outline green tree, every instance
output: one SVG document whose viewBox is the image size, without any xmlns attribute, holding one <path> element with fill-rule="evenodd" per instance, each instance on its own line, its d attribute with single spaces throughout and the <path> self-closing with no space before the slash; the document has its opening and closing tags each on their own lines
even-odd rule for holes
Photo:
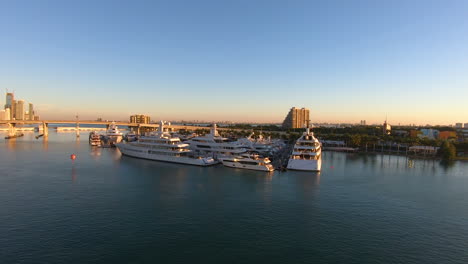
<svg viewBox="0 0 468 264">
<path fill-rule="evenodd" d="M 440 150 L 440 155 L 441 155 L 443 160 L 446 161 L 450 161 L 456 158 L 456 149 L 454 145 L 450 142 L 447 140 L 442 143 Z"/>
</svg>

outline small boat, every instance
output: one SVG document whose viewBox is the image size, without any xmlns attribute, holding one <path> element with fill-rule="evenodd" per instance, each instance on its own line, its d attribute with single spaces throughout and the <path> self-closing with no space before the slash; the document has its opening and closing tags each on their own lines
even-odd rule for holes
<svg viewBox="0 0 468 264">
<path fill-rule="evenodd" d="M 16 138 L 24 136 L 24 134 L 23 133 L 19 133 L 14 135 L 8 136 L 6 136 L 5 139 L 9 139 Z"/>
<path fill-rule="evenodd" d="M 90 133 L 89 138 L 89 144 L 92 146 L 101 146 L 102 142 L 101 144 L 101 135 L 100 135 L 95 131 L 94 131 Z"/>
<path fill-rule="evenodd" d="M 137 141 L 138 139 L 137 133 L 136 135 L 134 132 L 130 132 L 126 134 L 124 138 L 125 141 L 130 142 Z"/>
<path fill-rule="evenodd" d="M 240 156 L 236 156 L 226 157 L 220 158 L 220 159 L 224 166 L 235 168 L 255 170 L 264 171 L 273 171 L 274 168 L 269 159 L 270 158 L 262 157 L 256 154 L 249 154 L 247 153 Z"/>
</svg>

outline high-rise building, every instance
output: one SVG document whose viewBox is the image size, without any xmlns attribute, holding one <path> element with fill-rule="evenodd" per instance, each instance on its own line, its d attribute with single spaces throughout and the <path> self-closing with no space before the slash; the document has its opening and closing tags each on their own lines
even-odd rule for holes
<svg viewBox="0 0 468 264">
<path fill-rule="evenodd" d="M 136 115 L 134 115 L 130 116 L 130 123 L 139 123 L 146 124 L 150 123 L 150 116 L 138 114 Z"/>
<path fill-rule="evenodd" d="M 17 101 L 16 100 L 12 100 L 11 104 L 10 113 L 10 120 L 15 120 L 16 116 Z"/>
<path fill-rule="evenodd" d="M 31 103 L 29 103 L 29 108 L 28 115 L 29 113 L 28 120 L 34 120 L 34 113 L 33 104 Z"/>
<path fill-rule="evenodd" d="M 366 124 L 366 120 L 361 120 L 360 123 L 360 125 L 365 126 Z"/>
<path fill-rule="evenodd" d="M 16 108 L 15 113 L 16 111 L 15 116 L 16 120 L 25 120 L 24 111 L 24 100 L 18 100 L 16 103 Z"/>
<path fill-rule="evenodd" d="M 14 94 L 12 93 L 6 93 L 6 103 L 4 108 L 6 109 L 7 108 L 11 108 L 14 98 Z"/>
<path fill-rule="evenodd" d="M 463 128 L 463 123 L 456 123 L 455 126 L 455 128 Z"/>
<path fill-rule="evenodd" d="M 308 125 L 307 123 L 308 121 L 309 123 L 310 119 L 309 113 L 310 113 L 309 109 L 305 108 L 300 108 L 292 107 L 283 122 L 282 127 L 285 128 L 303 128 Z"/>
</svg>

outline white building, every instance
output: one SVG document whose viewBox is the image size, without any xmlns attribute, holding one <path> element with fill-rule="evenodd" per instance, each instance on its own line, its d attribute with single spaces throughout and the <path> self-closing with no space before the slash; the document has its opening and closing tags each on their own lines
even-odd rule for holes
<svg viewBox="0 0 468 264">
<path fill-rule="evenodd" d="M 0 110 L 0 120 L 6 120 L 6 111 L 4 110 Z"/>
<path fill-rule="evenodd" d="M 7 108 L 3 111 L 5 111 L 5 119 L 2 120 L 11 120 L 11 113 L 10 108 Z"/>
</svg>

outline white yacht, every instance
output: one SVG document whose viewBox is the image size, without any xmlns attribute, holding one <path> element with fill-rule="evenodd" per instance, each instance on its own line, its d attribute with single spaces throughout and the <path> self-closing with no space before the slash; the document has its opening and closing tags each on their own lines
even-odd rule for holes
<svg viewBox="0 0 468 264">
<path fill-rule="evenodd" d="M 297 140 L 295 144 L 286 169 L 298 170 L 311 171 L 320 171 L 322 162 L 321 157 L 321 145 L 317 138 L 314 137 L 313 132 L 311 132 L 309 126 L 307 126 L 306 130 L 301 137 Z"/>
<path fill-rule="evenodd" d="M 90 145 L 95 146 L 101 146 L 101 136 L 95 131 L 94 131 L 90 133 L 89 137 L 89 141 Z"/>
<path fill-rule="evenodd" d="M 124 140 L 126 140 L 128 142 L 132 142 L 137 140 L 138 138 L 137 134 L 133 132 L 130 132 L 126 134 L 124 138 Z"/>
<path fill-rule="evenodd" d="M 116 144 L 121 142 L 123 138 L 123 133 L 119 131 L 117 125 L 116 126 L 115 122 L 112 122 L 108 129 L 107 128 L 106 133 L 105 135 L 111 145 Z"/>
<path fill-rule="evenodd" d="M 252 151 L 258 152 L 258 153 L 266 155 L 271 155 L 275 153 L 284 146 L 284 142 L 280 140 L 272 140 L 269 136 L 266 140 L 261 133 L 255 139 L 253 131 L 247 138 L 243 138 L 239 140 L 241 142 L 245 144 Z"/>
<path fill-rule="evenodd" d="M 216 124 L 213 124 L 212 128 L 210 129 L 210 133 L 203 136 L 195 137 L 188 140 L 185 142 L 190 144 L 190 149 L 197 153 L 209 154 L 216 158 L 219 158 L 224 156 L 237 155 L 244 153 L 247 151 L 246 145 L 240 141 L 230 141 L 226 138 L 220 136 L 217 130 Z"/>
<path fill-rule="evenodd" d="M 274 167 L 273 166 L 268 158 L 264 158 L 254 154 L 243 154 L 240 156 L 236 156 L 224 157 L 220 159 L 224 166 L 235 168 L 248 169 L 252 170 L 267 171 L 273 171 Z"/>
<path fill-rule="evenodd" d="M 148 134 L 150 135 L 140 137 L 137 141 L 116 144 L 117 148 L 121 151 L 122 154 L 134 157 L 153 160 L 170 162 L 194 165 L 203 166 L 213 165 L 219 163 L 211 157 L 204 157 L 199 155 L 195 155 L 189 148 L 189 144 L 182 143 L 178 137 L 172 137 L 164 128 L 165 122 L 161 121 L 157 132 Z"/>
</svg>

